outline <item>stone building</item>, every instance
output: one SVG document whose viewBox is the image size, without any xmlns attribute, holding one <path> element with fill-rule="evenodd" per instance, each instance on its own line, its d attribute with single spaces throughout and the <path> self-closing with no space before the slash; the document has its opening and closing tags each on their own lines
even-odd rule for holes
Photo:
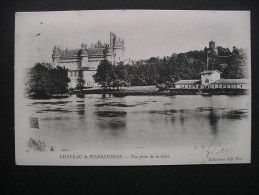
<svg viewBox="0 0 259 195">
<path fill-rule="evenodd" d="M 67 49 L 63 50 L 58 47 L 54 46 L 52 57 L 54 66 L 63 66 L 69 70 L 68 73 L 71 81 L 69 85 L 70 88 L 76 88 L 76 82 L 79 70 L 83 70 L 84 78 L 86 82 L 85 87 L 94 87 L 98 86 L 93 79 L 93 75 L 95 74 L 100 61 L 104 60 L 105 58 L 111 62 L 115 65 L 124 60 L 125 47 L 124 43 L 124 39 L 122 39 L 115 34 L 110 31 L 110 44 L 103 43 L 99 40 L 96 44 L 92 44 L 88 47 L 86 44 L 82 44 L 80 49 Z"/>
<path fill-rule="evenodd" d="M 219 88 L 230 88 L 237 89 L 235 88 L 244 89 L 248 89 L 249 86 L 248 79 L 225 79 L 221 78 L 221 72 L 220 72 L 217 70 L 212 70 L 208 71 L 204 71 L 200 73 L 201 77 L 201 79 L 199 80 L 181 80 L 175 83 L 175 88 L 187 89 L 200 88 L 214 88 L 212 89 Z"/>
</svg>

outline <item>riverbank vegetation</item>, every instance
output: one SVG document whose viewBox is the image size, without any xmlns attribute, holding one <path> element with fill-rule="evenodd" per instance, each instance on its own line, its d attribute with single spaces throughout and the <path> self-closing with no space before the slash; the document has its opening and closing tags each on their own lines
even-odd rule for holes
<svg viewBox="0 0 259 195">
<path fill-rule="evenodd" d="M 217 47 L 218 54 L 211 54 L 207 48 L 199 51 L 198 50 L 185 52 L 186 53 L 173 54 L 170 56 L 166 56 L 162 58 L 158 57 L 151 57 L 151 59 L 134 61 L 133 64 L 121 64 L 114 66 L 107 60 L 102 61 L 98 67 L 96 75 L 94 77 L 95 81 L 105 88 L 116 87 L 119 89 L 119 87 L 127 85 L 135 86 L 156 85 L 161 86 L 164 88 L 172 88 L 174 83 L 182 79 L 199 79 L 200 77 L 199 73 L 207 69 L 207 64 L 209 69 L 219 70 L 222 74 L 222 78 L 229 79 L 234 79 L 247 78 L 247 55 L 244 49 L 239 49 L 234 46 L 231 52 L 228 48 Z"/>
<path fill-rule="evenodd" d="M 217 55 L 208 55 L 208 49 L 201 50 L 189 51 L 184 53 L 174 54 L 162 58 L 158 57 L 151 57 L 151 59 L 134 61 L 132 64 L 127 64 L 119 63 L 118 65 L 114 65 L 106 59 L 99 63 L 96 73 L 93 77 L 96 82 L 101 85 L 104 91 L 114 88 L 118 90 L 126 86 L 143 86 L 156 85 L 160 92 L 166 91 L 174 86 L 174 83 L 182 79 L 199 79 L 200 77 L 199 73 L 207 69 L 207 64 L 209 69 L 214 69 L 219 70 L 222 74 L 221 76 L 226 79 L 234 79 L 247 78 L 247 55 L 244 49 L 239 49 L 234 46 L 231 52 L 228 48 L 217 47 Z M 68 85 L 70 81 L 68 74 L 68 69 L 59 66 L 55 67 L 47 63 L 36 63 L 33 67 L 29 69 L 28 76 L 28 81 L 26 85 L 27 92 L 34 97 L 49 97 L 57 95 L 60 95 L 68 93 Z M 85 83 L 83 71 L 79 70 L 76 89 L 82 93 L 84 88 Z"/>
<path fill-rule="evenodd" d="M 118 91 L 122 86 L 128 86 L 130 81 L 130 80 L 128 72 L 127 67 L 125 66 L 121 63 L 116 66 L 114 66 L 111 62 L 106 59 L 103 59 L 98 66 L 96 74 L 93 77 L 95 81 L 105 89 L 109 89 L 112 87 L 116 87 Z"/>
<path fill-rule="evenodd" d="M 51 64 L 45 63 L 36 63 L 33 67 L 29 69 L 28 74 L 28 79 L 26 85 L 26 89 L 29 95 L 35 97 L 41 97 L 39 98 L 52 96 L 54 94 L 64 94 L 68 92 L 68 84 L 70 80 L 68 76 L 68 70 L 63 67 L 58 66 L 54 68 Z"/>
<path fill-rule="evenodd" d="M 199 73 L 207 69 L 207 47 L 203 50 L 199 51 L 190 51 L 185 53 L 173 54 L 170 56 L 166 56 L 162 58 L 157 57 L 153 57 L 147 60 L 140 60 L 133 63 L 133 65 L 126 65 L 127 70 L 131 85 L 136 86 L 145 85 L 149 85 L 164 84 L 169 85 L 180 80 L 185 79 L 200 79 Z M 209 69 L 219 70 L 222 74 L 222 78 L 229 79 L 234 79 L 247 78 L 247 56 L 245 50 L 234 47 L 232 51 L 227 48 L 218 47 L 218 55 L 210 55 L 208 59 Z"/>
</svg>

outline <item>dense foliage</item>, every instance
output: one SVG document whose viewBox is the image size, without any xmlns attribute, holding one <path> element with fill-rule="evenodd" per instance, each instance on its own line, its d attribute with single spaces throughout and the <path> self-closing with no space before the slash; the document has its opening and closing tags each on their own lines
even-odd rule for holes
<svg viewBox="0 0 259 195">
<path fill-rule="evenodd" d="M 127 67 L 122 64 L 124 63 L 121 63 L 115 66 L 111 62 L 106 59 L 103 59 L 98 66 L 96 74 L 93 77 L 95 81 L 96 82 L 100 84 L 103 88 L 117 87 L 118 90 L 121 86 L 128 86 L 129 84 L 129 78 L 128 74 Z"/>
<path fill-rule="evenodd" d="M 95 81 L 96 82 L 98 83 L 104 88 L 110 87 L 114 81 L 115 81 L 116 77 L 114 69 L 114 66 L 106 59 L 102 61 L 101 61 L 99 65 L 98 66 L 96 74 L 93 77 Z"/>
<path fill-rule="evenodd" d="M 70 80 L 68 76 L 68 70 L 63 67 L 58 66 L 54 68 L 51 64 L 45 63 L 36 63 L 33 67 L 29 69 L 28 76 L 27 86 L 27 90 L 29 94 L 33 94 L 40 97 L 41 96 L 51 95 L 56 94 L 63 94 L 68 92 L 68 84 Z"/>
<path fill-rule="evenodd" d="M 97 72 L 94 76 L 95 81 L 102 85 L 104 88 L 112 86 L 124 86 L 129 84 L 133 86 L 164 84 L 168 86 L 172 86 L 174 82 L 183 79 L 199 79 L 200 77 L 199 73 L 205 70 L 219 70 L 222 74 L 222 78 L 228 79 L 228 78 L 232 79 L 247 78 L 247 56 L 244 50 L 233 47 L 232 52 L 227 48 L 217 47 L 218 53 L 209 52 L 209 49 L 206 48 L 200 51 L 190 51 L 185 53 L 173 54 L 169 56 L 161 58 L 157 57 L 152 57 L 147 60 L 139 60 L 130 65 L 125 65 L 121 64 L 114 66 L 107 60 L 100 62 Z"/>
<path fill-rule="evenodd" d="M 128 80 L 132 85 L 152 85 L 160 83 L 173 83 L 179 80 L 184 79 L 200 79 L 199 73 L 207 69 L 207 47 L 203 50 L 199 51 L 190 51 L 185 53 L 173 54 L 169 56 L 161 58 L 157 57 L 153 57 L 147 60 L 141 60 L 137 61 L 132 65 L 126 65 L 127 74 Z M 218 47 L 218 55 L 214 55 L 209 52 L 208 59 L 208 69 L 218 70 L 222 72 L 222 78 L 229 78 L 234 79 L 243 78 L 247 78 L 247 56 L 244 50 L 233 47 L 233 50 L 231 51 L 227 48 Z"/>
</svg>

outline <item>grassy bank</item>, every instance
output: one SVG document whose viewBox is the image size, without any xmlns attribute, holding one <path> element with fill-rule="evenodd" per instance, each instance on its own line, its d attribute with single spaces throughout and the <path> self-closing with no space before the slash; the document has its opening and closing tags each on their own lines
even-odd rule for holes
<svg viewBox="0 0 259 195">
<path fill-rule="evenodd" d="M 157 87 L 155 86 L 133 86 L 131 87 L 125 87 L 118 91 L 118 90 L 113 89 L 107 90 L 109 89 L 100 89 L 102 88 L 94 89 L 89 89 L 84 91 L 84 94 L 111 94 L 118 97 L 121 96 L 131 96 L 150 95 L 200 95 L 204 94 L 211 95 L 238 95 L 247 94 L 249 90 L 243 89 L 231 89 L 227 88 L 219 89 L 180 89 L 172 88 L 168 90 L 164 91 L 159 91 Z"/>
<path fill-rule="evenodd" d="M 63 94 L 65 95 L 59 94 L 53 95 L 47 98 L 55 98 L 55 99 L 68 97 L 71 95 L 75 94 L 79 96 L 83 96 L 86 94 L 111 94 L 117 97 L 130 96 L 135 96 L 156 95 L 206 95 L 239 95 L 248 94 L 248 90 L 246 89 L 231 89 L 227 88 L 211 89 L 179 89 L 173 88 L 163 91 L 159 91 L 157 87 L 155 86 L 133 86 L 129 87 L 123 87 L 119 90 L 115 89 L 109 89 L 95 88 L 87 89 L 82 92 L 77 91 L 71 92 L 68 94 Z M 32 99 L 44 99 L 44 97 L 36 98 L 35 97 Z"/>
</svg>

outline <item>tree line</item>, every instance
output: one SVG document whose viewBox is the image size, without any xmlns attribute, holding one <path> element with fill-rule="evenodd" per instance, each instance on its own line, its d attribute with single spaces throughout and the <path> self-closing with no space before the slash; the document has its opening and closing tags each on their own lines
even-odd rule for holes
<svg viewBox="0 0 259 195">
<path fill-rule="evenodd" d="M 133 86 L 153 85 L 162 84 L 173 86 L 174 83 L 180 80 L 191 79 L 199 79 L 200 77 L 199 73 L 205 70 L 219 70 L 222 74 L 222 78 L 229 79 L 234 79 L 247 78 L 247 55 L 244 49 L 239 49 L 234 46 L 231 52 L 228 48 L 217 47 L 217 54 L 208 52 L 209 49 L 189 51 L 184 53 L 174 54 L 162 58 L 156 57 L 152 57 L 146 60 L 139 60 L 130 65 L 128 64 L 123 65 L 121 62 L 118 66 L 114 66 L 107 60 L 102 61 L 99 65 L 96 73 L 94 77 L 95 81 L 102 85 L 103 87 L 116 86 L 122 86 L 127 84 Z"/>
<path fill-rule="evenodd" d="M 162 58 L 158 57 L 152 57 L 146 60 L 139 60 L 130 65 L 121 63 L 114 65 L 109 61 L 105 59 L 99 63 L 96 74 L 93 77 L 96 83 L 105 88 L 117 87 L 118 90 L 122 86 L 132 86 L 155 85 L 162 84 L 172 87 L 173 83 L 183 79 L 199 79 L 200 77 L 199 73 L 207 69 L 207 68 L 222 71 L 222 78 L 229 79 L 247 78 L 247 55 L 244 49 L 239 49 L 234 46 L 231 52 L 228 48 L 217 47 L 218 52 L 217 55 L 213 54 L 208 55 L 208 49 L 201 50 L 189 51 L 184 53 L 174 54 Z M 35 94 L 40 96 L 58 94 L 63 94 L 68 92 L 68 85 L 70 81 L 68 74 L 68 69 L 59 66 L 55 67 L 47 63 L 37 63 L 28 71 L 28 80 L 26 84 L 27 93 Z M 79 69 L 76 88 L 82 91 L 84 89 L 85 81 L 83 70 Z"/>
</svg>

